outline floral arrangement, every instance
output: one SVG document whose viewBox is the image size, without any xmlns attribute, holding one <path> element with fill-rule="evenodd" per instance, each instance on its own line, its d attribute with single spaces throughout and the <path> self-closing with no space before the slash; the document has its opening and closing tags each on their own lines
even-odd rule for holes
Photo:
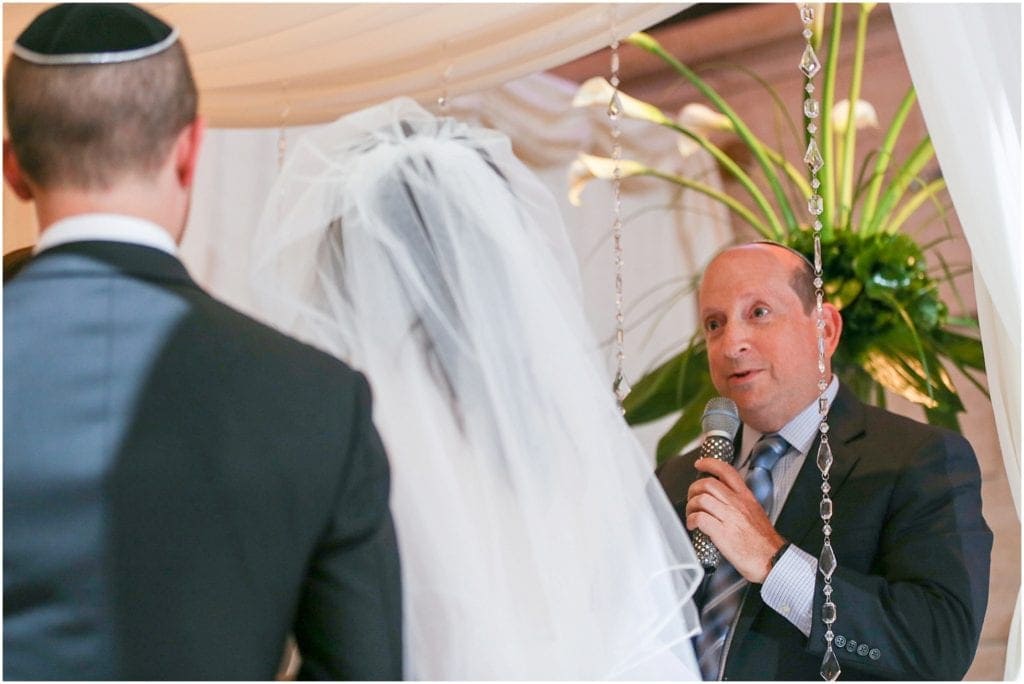
<svg viewBox="0 0 1024 684">
<path fill-rule="evenodd" d="M 710 104 L 688 103 L 677 119 L 612 87 L 601 77 L 583 83 L 573 104 L 604 106 L 613 114 L 646 121 L 678 132 L 681 155 L 704 149 L 739 183 L 749 203 L 693 178 L 656 169 L 634 160 L 620 159 L 617 172 L 621 180 L 644 176 L 655 177 L 711 197 L 764 238 L 783 243 L 813 258 L 812 230 L 797 217 L 808 215 L 793 208 L 819 194 L 822 199 L 822 258 L 826 296 L 840 309 L 844 323 L 843 337 L 832 364 L 843 382 L 865 400 L 884 406 L 886 389 L 923 406 L 929 422 L 958 429 L 957 414 L 965 410 L 944 364 L 951 363 L 983 391 L 984 364 L 980 340 L 961 331 L 978 328 L 975 319 L 952 317 L 937 288 L 957 275 L 944 261 L 938 276 L 928 268 L 926 254 L 936 244 L 920 245 L 902 229 L 909 218 L 927 203 L 943 211 L 937 196 L 945 186 L 943 179 L 925 180 L 919 175 L 935 154 L 930 139 L 926 136 L 899 165 L 893 160 L 895 145 L 917 97 L 911 87 L 889 125 L 883 141 L 859 170 L 854 168 L 858 129 L 879 124 L 873 106 L 859 99 L 869 13 L 875 4 L 860 4 L 849 98 L 836 102 L 836 81 L 843 6 L 835 4 L 823 64 L 822 95 L 802 102 L 803 129 L 821 125 L 820 150 L 809 134 L 802 137 L 803 163 L 794 163 L 758 137 L 715 90 L 648 35 L 636 33 L 627 41 L 657 56 L 704 95 Z M 687 347 L 640 379 L 624 402 L 627 421 L 636 425 L 679 412 L 679 418 L 658 443 L 658 462 L 676 453 L 698 436 L 700 415 L 707 400 L 716 394 L 709 377 L 706 349 L 698 331 Z M 617 169 L 612 159 L 581 154 L 574 167 L 569 199 L 578 204 L 583 185 L 594 178 L 612 179 Z M 761 171 L 758 181 L 709 138 L 717 130 L 739 137 Z M 824 12 L 819 10 L 811 41 L 816 55 L 822 53 Z M 819 168 L 820 186 L 813 191 L 803 164 Z M 781 108 L 777 94 L 768 90 Z"/>
</svg>

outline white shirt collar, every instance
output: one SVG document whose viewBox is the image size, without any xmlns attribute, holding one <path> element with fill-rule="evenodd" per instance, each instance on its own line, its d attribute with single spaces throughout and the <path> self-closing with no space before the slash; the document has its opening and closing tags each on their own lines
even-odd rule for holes
<svg viewBox="0 0 1024 684">
<path fill-rule="evenodd" d="M 820 414 L 818 410 L 818 398 L 816 398 L 795 417 L 779 430 L 778 434 L 784 438 L 791 446 L 799 452 L 805 454 L 809 451 L 817 436 L 820 423 Z M 743 451 L 748 453 L 753 446 L 761 437 L 762 433 L 744 424 L 743 437 Z M 838 391 L 838 378 L 834 373 L 826 392 L 830 408 Z"/>
<path fill-rule="evenodd" d="M 155 248 L 165 252 L 173 256 L 177 256 L 177 246 L 168 232 L 157 224 L 137 217 L 115 214 L 93 213 L 78 215 L 63 219 L 52 224 L 44 230 L 33 250 L 33 254 L 67 243 L 94 240 L 122 242 Z"/>
</svg>

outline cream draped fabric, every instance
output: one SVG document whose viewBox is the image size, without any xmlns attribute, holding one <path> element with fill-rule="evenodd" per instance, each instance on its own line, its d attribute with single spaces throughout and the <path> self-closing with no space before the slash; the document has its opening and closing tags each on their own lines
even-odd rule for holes
<svg viewBox="0 0 1024 684">
<path fill-rule="evenodd" d="M 1019 518 L 1021 474 L 1020 390 L 1021 370 L 1021 212 L 1020 199 L 1021 177 L 1021 10 L 1019 4 L 957 4 L 893 4 L 892 10 L 901 43 L 939 161 L 972 254 L 978 312 L 993 410 L 1011 492 Z M 1020 604 L 1018 600 L 1007 649 L 1006 679 L 1015 679 L 1020 667 Z"/>
<path fill-rule="evenodd" d="M 613 29 L 618 38 L 651 26 L 691 4 L 523 3 L 480 4 L 466 3 L 142 3 L 144 7 L 179 29 L 191 58 L 201 96 L 201 110 L 213 127 L 258 127 L 328 122 L 346 113 L 404 94 L 424 103 L 435 100 L 446 89 L 449 97 L 489 89 L 523 76 L 569 62 L 609 44 Z M 4 5 L 4 55 L 24 28 L 48 3 L 8 4 Z"/>
</svg>

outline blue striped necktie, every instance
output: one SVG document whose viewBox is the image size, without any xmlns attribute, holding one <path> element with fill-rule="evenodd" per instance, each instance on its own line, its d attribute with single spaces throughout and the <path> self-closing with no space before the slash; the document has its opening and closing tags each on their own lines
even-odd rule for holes
<svg viewBox="0 0 1024 684">
<path fill-rule="evenodd" d="M 709 577 L 704 597 L 705 601 L 701 609 L 702 632 L 695 638 L 695 646 L 703 680 L 717 680 L 724 648 L 731 624 L 741 604 L 744 587 L 749 583 L 723 558 L 717 569 Z M 757 500 L 770 516 L 773 506 L 773 483 L 771 471 L 790 447 L 785 439 L 776 434 L 769 434 L 762 437 L 755 445 L 751 453 L 751 465 L 745 481 Z"/>
</svg>

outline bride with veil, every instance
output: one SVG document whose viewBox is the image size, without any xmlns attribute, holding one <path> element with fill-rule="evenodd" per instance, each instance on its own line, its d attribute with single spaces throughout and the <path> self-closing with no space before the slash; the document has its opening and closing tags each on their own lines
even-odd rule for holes
<svg viewBox="0 0 1024 684">
<path fill-rule="evenodd" d="M 514 155 L 505 135 L 432 115 L 404 98 L 349 115 L 298 140 L 270 195 L 254 246 L 254 284 L 264 317 L 282 330 L 339 357 L 367 375 L 375 395 L 376 421 L 391 460 L 393 509 L 402 562 L 406 677 L 420 679 L 700 679 L 689 638 L 698 631 L 698 616 L 691 600 L 702 574 L 686 534 L 654 476 L 650 463 L 621 417 L 583 311 L 577 267 L 553 197 Z"/>
</svg>

